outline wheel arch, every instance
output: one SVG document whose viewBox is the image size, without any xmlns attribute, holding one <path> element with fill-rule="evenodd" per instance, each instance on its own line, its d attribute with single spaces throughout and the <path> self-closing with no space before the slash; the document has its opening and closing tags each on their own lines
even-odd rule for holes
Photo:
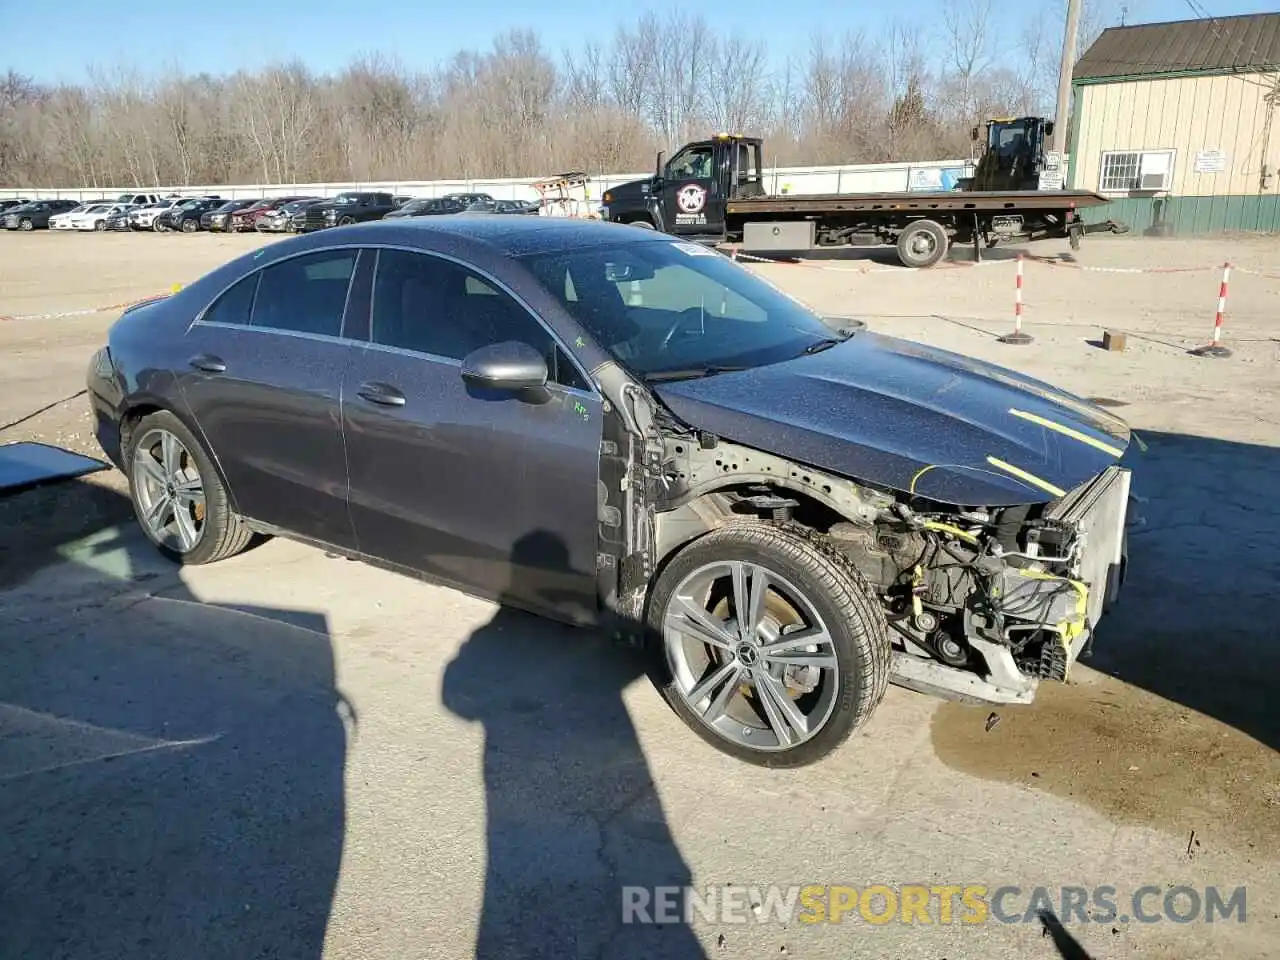
<svg viewBox="0 0 1280 960">
<path fill-rule="evenodd" d="M 125 469 L 129 470 L 128 454 L 136 428 L 146 417 L 159 412 L 166 412 L 173 416 L 193 435 L 212 464 L 226 493 L 233 510 L 238 508 L 234 490 L 229 482 L 219 458 L 197 422 L 179 406 L 154 395 L 145 395 L 129 399 L 122 405 L 119 424 L 120 432 L 121 459 Z"/>
<path fill-rule="evenodd" d="M 662 566 L 683 547 L 699 537 L 729 522 L 759 517 L 760 513 L 742 512 L 734 509 L 735 503 L 748 494 L 747 487 L 755 487 L 750 493 L 757 493 L 764 487 L 772 493 L 796 502 L 793 513 L 799 523 L 822 534 L 839 522 L 866 522 L 856 511 L 840 509 L 836 501 L 800 481 L 764 474 L 742 476 L 725 477 L 656 517 L 655 550 L 657 565 Z"/>
</svg>

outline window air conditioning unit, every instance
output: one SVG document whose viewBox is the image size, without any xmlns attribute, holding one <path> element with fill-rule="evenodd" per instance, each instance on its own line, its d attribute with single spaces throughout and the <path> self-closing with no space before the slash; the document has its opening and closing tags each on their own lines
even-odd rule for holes
<svg viewBox="0 0 1280 960">
<path fill-rule="evenodd" d="M 1145 191 L 1168 191 L 1171 181 L 1172 154 L 1164 151 L 1159 153 L 1144 153 L 1141 158 L 1139 177 L 1139 189 Z"/>
</svg>

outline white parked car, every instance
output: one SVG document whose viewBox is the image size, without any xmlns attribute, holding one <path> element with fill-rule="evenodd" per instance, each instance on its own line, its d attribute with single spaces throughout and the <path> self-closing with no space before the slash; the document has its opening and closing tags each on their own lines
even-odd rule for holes
<svg viewBox="0 0 1280 960">
<path fill-rule="evenodd" d="M 70 228 L 83 231 L 106 231 L 106 219 L 114 213 L 132 209 L 132 205 L 117 203 L 104 203 L 90 206 L 80 213 L 72 215 L 69 221 Z"/>
<path fill-rule="evenodd" d="M 73 218 L 83 213 L 93 206 L 102 205 L 102 201 L 91 201 L 80 204 L 69 210 L 51 217 L 49 221 L 49 229 L 54 230 L 67 230 L 72 229 L 71 222 Z"/>
<path fill-rule="evenodd" d="M 177 203 L 181 202 L 182 198 L 169 198 L 146 204 L 131 211 L 129 215 L 130 227 L 135 230 L 158 230 L 156 223 L 157 218 Z"/>
</svg>

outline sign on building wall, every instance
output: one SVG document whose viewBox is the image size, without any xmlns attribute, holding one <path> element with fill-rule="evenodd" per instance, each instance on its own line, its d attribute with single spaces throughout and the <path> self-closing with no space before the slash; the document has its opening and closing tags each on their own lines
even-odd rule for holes
<svg viewBox="0 0 1280 960">
<path fill-rule="evenodd" d="M 1193 170 L 1197 173 L 1216 173 L 1225 171 L 1227 167 L 1227 158 L 1225 152 L 1219 149 L 1211 149 L 1207 148 L 1196 152 L 1193 163 Z"/>
</svg>

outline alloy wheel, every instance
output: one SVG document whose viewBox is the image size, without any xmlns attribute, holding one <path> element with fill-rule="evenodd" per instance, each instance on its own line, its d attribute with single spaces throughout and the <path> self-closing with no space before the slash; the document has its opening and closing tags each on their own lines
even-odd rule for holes
<svg viewBox="0 0 1280 960">
<path fill-rule="evenodd" d="M 684 578 L 672 594 L 663 619 L 663 646 L 676 691 L 699 720 L 723 739 L 756 751 L 786 751 L 812 738 L 824 727 L 835 709 L 840 681 L 836 651 L 830 634 L 814 603 L 787 579 L 759 564 L 739 560 L 702 565 Z"/>
<path fill-rule="evenodd" d="M 182 554 L 188 553 L 200 543 L 204 533 L 206 516 L 206 503 L 204 487 L 195 459 L 179 439 L 167 430 L 156 428 L 147 432 L 136 446 L 131 466 L 134 494 L 137 502 L 139 517 L 148 534 L 156 543 Z"/>
</svg>

